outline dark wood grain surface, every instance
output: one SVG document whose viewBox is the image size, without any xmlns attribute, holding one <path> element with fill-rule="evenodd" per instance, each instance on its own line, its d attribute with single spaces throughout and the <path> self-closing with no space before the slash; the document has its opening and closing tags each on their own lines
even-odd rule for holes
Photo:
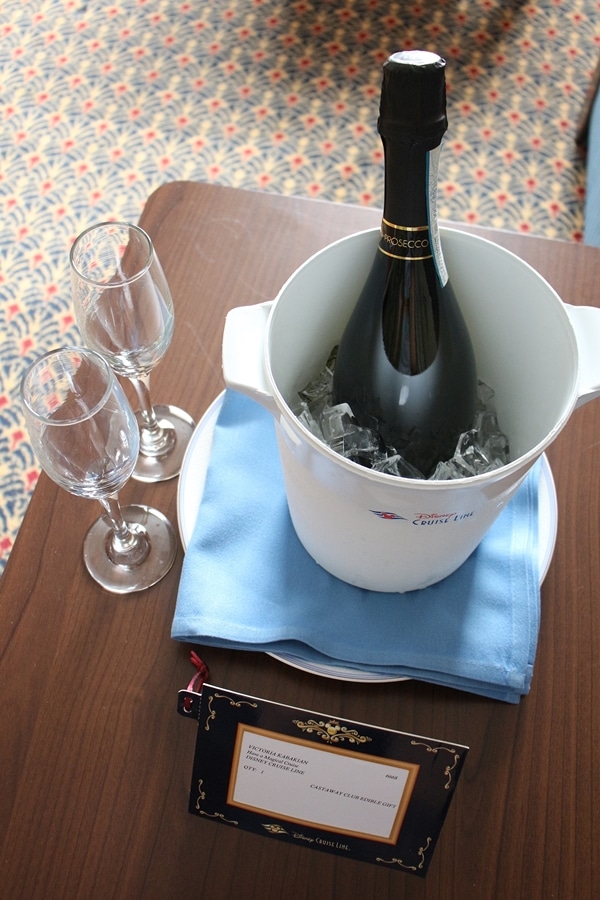
<svg viewBox="0 0 600 900">
<path fill-rule="evenodd" d="M 405 898 L 472 900 L 590 900 L 600 894 L 600 641 L 600 402 L 577 409 L 548 454 L 557 486 L 559 517 L 557 549 L 542 591 L 542 620 L 532 692 L 515 706 L 417 682 L 363 685 L 332 681 L 299 672 L 261 654 L 200 648 L 214 684 L 329 714 L 470 745 L 471 751 L 426 879 L 278 842 L 188 815 L 187 804 L 196 726 L 176 715 L 176 694 L 192 677 L 188 648 L 169 639 L 182 555 L 169 575 L 151 591 L 122 598 L 106 594 L 87 577 L 80 554 L 85 530 L 97 514 L 97 505 L 65 494 L 42 475 L 0 585 L 0 896 L 4 898 L 190 900 L 194 898 L 378 900 Z M 152 377 L 155 401 L 181 405 L 198 419 L 223 386 L 219 349 L 226 310 L 272 298 L 297 265 L 331 240 L 379 223 L 377 211 L 189 183 L 173 183 L 160 188 L 148 201 L 141 223 L 151 233 L 173 291 L 177 319 L 172 347 Z M 487 234 L 531 262 L 569 303 L 600 305 L 600 250 L 493 231 Z M 176 523 L 176 481 L 158 485 L 128 484 L 122 497 L 158 506 Z"/>
</svg>

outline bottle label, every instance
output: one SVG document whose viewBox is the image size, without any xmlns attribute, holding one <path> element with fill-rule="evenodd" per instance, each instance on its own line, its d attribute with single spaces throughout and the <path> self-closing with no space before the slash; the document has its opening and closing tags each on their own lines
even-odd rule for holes
<svg viewBox="0 0 600 900">
<path fill-rule="evenodd" d="M 448 276 L 442 252 L 438 226 L 437 194 L 439 171 L 440 145 L 429 152 L 427 157 L 428 179 L 429 219 L 431 227 L 431 234 L 430 236 L 432 251 L 440 282 L 444 287 L 448 280 Z"/>
<path fill-rule="evenodd" d="M 381 228 L 381 236 L 379 248 L 385 255 L 399 259 L 414 260 L 431 258 L 433 254 L 428 225 L 409 227 L 396 225 L 383 218 Z"/>
</svg>

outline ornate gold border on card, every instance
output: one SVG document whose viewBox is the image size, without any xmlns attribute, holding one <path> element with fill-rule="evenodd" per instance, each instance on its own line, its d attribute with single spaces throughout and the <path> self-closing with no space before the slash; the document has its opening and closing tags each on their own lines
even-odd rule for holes
<svg viewBox="0 0 600 900">
<path fill-rule="evenodd" d="M 376 862 L 384 864 L 396 865 L 406 870 L 416 872 L 424 868 L 426 860 L 426 853 L 430 848 L 432 844 L 432 838 L 428 837 L 424 847 L 419 847 L 417 854 L 420 859 L 419 865 L 409 865 L 405 863 L 401 859 L 393 858 L 388 860 L 378 857 L 376 858 Z"/>
<path fill-rule="evenodd" d="M 327 722 L 310 719 L 306 723 L 299 720 L 293 720 L 293 724 L 305 733 L 318 735 L 325 743 L 332 744 L 337 744 L 346 741 L 349 743 L 359 745 L 372 741 L 371 737 L 360 735 L 357 730 L 340 725 L 339 721 L 332 719 Z"/>
<path fill-rule="evenodd" d="M 239 821 L 235 820 L 227 819 L 223 813 L 217 812 L 210 813 L 205 811 L 201 806 L 201 804 L 206 798 L 206 794 L 202 787 L 203 785 L 203 779 L 199 779 L 197 786 L 197 795 L 195 807 L 199 814 L 208 818 L 217 819 L 232 825 L 239 825 Z"/>
<path fill-rule="evenodd" d="M 213 708 L 213 700 L 228 700 L 230 707 L 241 708 L 242 705 L 246 705 L 256 709 L 259 705 L 255 702 L 243 700 L 237 701 L 231 697 L 224 694 L 220 694 L 215 692 L 208 697 L 208 709 L 209 711 L 204 726 L 206 731 L 210 731 L 210 723 L 216 719 L 217 713 L 216 709 Z"/>
<path fill-rule="evenodd" d="M 420 742 L 412 740 L 410 745 L 418 747 L 424 747 L 428 753 L 438 754 L 441 750 L 442 751 L 452 754 L 454 758 L 453 764 L 446 766 L 443 773 L 448 779 L 444 787 L 445 790 L 449 790 L 452 782 L 452 773 L 458 764 L 460 759 L 460 756 L 454 748 L 442 747 L 441 746 L 433 747 L 425 742 Z"/>
</svg>

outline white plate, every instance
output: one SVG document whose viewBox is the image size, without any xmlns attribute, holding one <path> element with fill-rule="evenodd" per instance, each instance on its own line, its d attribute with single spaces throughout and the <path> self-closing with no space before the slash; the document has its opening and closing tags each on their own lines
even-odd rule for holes
<svg viewBox="0 0 600 900">
<path fill-rule="evenodd" d="M 198 509 L 202 498 L 216 421 L 224 398 L 224 391 L 211 404 L 196 427 L 185 453 L 178 485 L 177 507 L 178 525 L 183 547 L 187 549 L 195 524 Z M 539 492 L 539 559 L 540 583 L 544 581 L 553 555 L 557 532 L 557 499 L 553 476 L 545 453 L 541 458 L 541 465 Z M 380 683 L 407 680 L 403 677 L 388 677 L 366 671 L 314 663 L 294 655 L 269 653 L 273 658 L 302 671 L 334 679 L 357 682 L 375 682 Z"/>
</svg>

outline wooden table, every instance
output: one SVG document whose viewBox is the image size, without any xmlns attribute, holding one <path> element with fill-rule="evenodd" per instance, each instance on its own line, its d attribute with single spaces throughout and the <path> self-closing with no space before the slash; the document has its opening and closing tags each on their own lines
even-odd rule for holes
<svg viewBox="0 0 600 900">
<path fill-rule="evenodd" d="M 343 717 L 465 744 L 472 748 L 426 879 L 272 840 L 188 815 L 187 806 L 196 727 L 176 714 L 176 696 L 192 675 L 188 648 L 169 639 L 182 555 L 169 575 L 151 591 L 122 598 L 105 594 L 87 576 L 80 556 L 84 531 L 97 514 L 97 505 L 72 497 L 41 477 L 0 585 L 0 841 L 0 896 L 7 898 L 164 900 L 238 898 L 331 900 L 421 898 L 496 900 L 551 898 L 586 900 L 600 896 L 600 633 L 600 402 L 578 409 L 548 453 L 557 486 L 559 521 L 556 552 L 542 591 L 542 620 L 532 693 L 515 706 L 417 682 L 374 685 L 349 684 L 305 674 L 261 654 L 201 648 L 215 685 Z M 223 386 L 219 349 L 226 310 L 272 298 L 297 265 L 331 240 L 379 223 L 378 211 L 188 183 L 174 183 L 161 187 L 149 200 L 141 222 L 154 239 L 174 294 L 177 316 L 173 346 L 152 379 L 156 401 L 180 404 L 198 419 Z M 531 262 L 569 303 L 600 304 L 600 250 L 498 232 L 490 235 Z M 130 482 L 123 497 L 157 505 L 176 523 L 176 480 L 155 486 Z"/>
</svg>

